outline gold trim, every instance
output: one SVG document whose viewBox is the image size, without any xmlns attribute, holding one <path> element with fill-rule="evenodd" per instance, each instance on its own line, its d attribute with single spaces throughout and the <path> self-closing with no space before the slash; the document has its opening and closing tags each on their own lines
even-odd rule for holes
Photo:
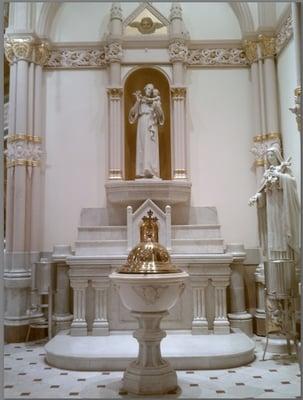
<svg viewBox="0 0 303 400">
<path fill-rule="evenodd" d="M 273 133 L 260 134 L 253 137 L 253 142 L 256 143 L 264 142 L 268 140 L 276 139 L 281 140 L 281 134 L 278 132 L 271 132 Z"/>
<path fill-rule="evenodd" d="M 186 169 L 175 169 L 173 175 L 175 180 L 176 179 L 186 179 L 187 177 L 187 173 Z"/>
<path fill-rule="evenodd" d="M 256 135 L 255 137 L 254 135 L 253 142 L 257 143 L 255 142 L 262 142 L 263 138 L 263 135 Z"/>
<path fill-rule="evenodd" d="M 271 58 L 275 57 L 276 53 L 276 40 L 274 36 L 267 36 L 260 34 L 258 37 L 258 41 L 260 45 L 261 49 L 262 57 L 265 58 Z"/>
<path fill-rule="evenodd" d="M 295 88 L 294 92 L 295 96 L 301 96 L 301 86 L 297 86 L 299 87 Z"/>
<path fill-rule="evenodd" d="M 109 178 L 110 180 L 119 179 L 119 180 L 122 179 L 122 171 L 119 169 L 110 169 L 109 172 Z"/>
<path fill-rule="evenodd" d="M 184 98 L 186 95 L 186 87 L 171 87 L 172 98 L 174 99 L 179 98 Z"/>
<path fill-rule="evenodd" d="M 121 98 L 123 94 L 123 89 L 121 88 L 107 88 L 107 92 L 110 97 L 115 98 Z"/>
<path fill-rule="evenodd" d="M 17 134 L 13 135 L 8 135 L 7 138 L 7 143 L 10 143 L 18 141 L 24 141 L 36 143 L 42 143 L 42 137 L 33 135 Z"/>
<path fill-rule="evenodd" d="M 41 163 L 42 162 L 38 161 L 29 160 L 22 159 L 20 160 L 6 161 L 6 167 L 9 168 L 17 166 L 24 166 L 37 167 L 41 165 Z"/>
<path fill-rule="evenodd" d="M 256 166 L 262 166 L 262 168 L 265 164 L 264 160 L 260 159 L 259 159 L 255 161 Z"/>
<path fill-rule="evenodd" d="M 281 139 L 281 134 L 277 132 L 272 132 L 274 133 L 268 133 L 267 136 L 267 140 L 272 139 Z"/>
</svg>

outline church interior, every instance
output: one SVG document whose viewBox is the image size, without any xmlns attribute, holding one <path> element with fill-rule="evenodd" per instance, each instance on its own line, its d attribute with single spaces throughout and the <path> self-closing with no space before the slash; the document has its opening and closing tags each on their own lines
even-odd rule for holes
<svg viewBox="0 0 303 400">
<path fill-rule="evenodd" d="M 301 88 L 302 10 L 300 2 L 148 2 L 81 2 L 46 1 L 42 2 L 8 2 L 4 4 L 4 294 L 4 398 L 120 399 L 143 398 L 175 399 L 238 398 L 301 398 L 301 261 L 300 257 L 301 181 Z"/>
</svg>

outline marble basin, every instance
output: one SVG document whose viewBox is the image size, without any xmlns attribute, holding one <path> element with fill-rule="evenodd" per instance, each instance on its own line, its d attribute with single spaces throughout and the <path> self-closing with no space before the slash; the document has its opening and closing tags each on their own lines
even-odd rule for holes
<svg viewBox="0 0 303 400">
<path fill-rule="evenodd" d="M 185 282 L 189 275 L 185 272 L 153 274 L 135 274 L 131 273 L 125 274 L 115 272 L 109 276 L 119 293 L 121 300 L 125 306 L 138 321 L 139 328 L 132 334 L 139 341 L 139 353 L 137 359 L 128 366 L 124 374 L 123 387 L 120 393 L 122 394 L 133 393 L 141 395 L 157 395 L 171 393 L 176 393 L 177 387 L 177 377 L 176 373 L 167 360 L 162 358 L 160 344 L 161 340 L 166 336 L 166 332 L 159 327 L 162 319 L 175 304 L 184 291 L 185 286 Z"/>
<path fill-rule="evenodd" d="M 130 274 L 112 273 L 109 277 L 117 288 L 121 299 L 126 308 L 133 312 L 162 312 L 167 311 L 175 305 L 179 297 L 183 293 L 185 286 L 184 282 L 189 275 L 185 272 L 179 272 L 181 273 L 151 274 Z"/>
</svg>

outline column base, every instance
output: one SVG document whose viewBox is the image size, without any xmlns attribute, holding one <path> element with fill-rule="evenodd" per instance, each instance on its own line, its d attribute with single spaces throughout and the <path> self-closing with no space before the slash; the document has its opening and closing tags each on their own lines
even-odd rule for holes
<svg viewBox="0 0 303 400">
<path fill-rule="evenodd" d="M 266 334 L 265 317 L 265 313 L 258 313 L 258 311 L 255 315 L 254 320 L 255 318 L 255 334 L 258 336 L 265 336 Z"/>
<path fill-rule="evenodd" d="M 149 367 L 145 368 L 140 366 L 137 361 L 134 361 L 125 371 L 123 379 L 123 392 L 128 392 L 140 395 L 156 395 L 172 393 L 176 393 L 178 388 L 177 383 L 177 374 L 166 360 L 163 365 L 152 368 Z"/>
<path fill-rule="evenodd" d="M 109 325 L 107 321 L 103 321 L 101 322 L 94 322 L 93 325 L 92 332 L 92 336 L 108 336 L 109 334 Z"/>
<path fill-rule="evenodd" d="M 224 319 L 220 320 L 215 320 L 213 324 L 214 335 L 215 334 L 229 334 L 230 332 L 230 324 L 228 320 L 227 319 Z"/>
<path fill-rule="evenodd" d="M 193 320 L 192 325 L 192 334 L 195 335 L 204 334 L 204 335 L 209 333 L 208 328 L 208 323 L 206 319 L 202 319 L 200 320 Z"/>
<path fill-rule="evenodd" d="M 266 353 L 281 354 L 287 354 L 288 352 L 287 342 L 286 339 L 282 338 L 274 338 L 270 337 L 269 339 L 268 337 L 268 343 L 266 351 Z M 291 341 L 290 348 L 292 353 L 296 353 L 296 349 L 294 344 L 292 340 Z M 266 339 L 265 337 L 262 341 L 263 350 L 264 350 L 266 343 Z"/>
<path fill-rule="evenodd" d="M 233 328 L 238 328 L 244 333 L 250 337 L 253 337 L 252 315 L 246 312 L 244 313 L 234 313 L 228 314 L 228 318 L 230 323 L 230 327 Z"/>
<path fill-rule="evenodd" d="M 71 314 L 59 315 L 61 314 L 57 314 L 53 315 L 53 321 L 55 324 L 55 329 L 54 327 L 55 334 L 63 330 L 68 330 L 71 328 L 71 324 L 73 319 L 73 315 Z"/>
<path fill-rule="evenodd" d="M 71 325 L 70 335 L 73 336 L 87 336 L 87 323 L 85 322 L 73 322 Z"/>
</svg>

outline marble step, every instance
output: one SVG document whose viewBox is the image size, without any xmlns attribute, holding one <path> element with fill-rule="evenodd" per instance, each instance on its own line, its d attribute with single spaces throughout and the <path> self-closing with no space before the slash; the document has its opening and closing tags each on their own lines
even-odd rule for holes
<svg viewBox="0 0 303 400">
<path fill-rule="evenodd" d="M 127 226 L 78 226 L 78 240 L 127 240 Z"/>
<path fill-rule="evenodd" d="M 218 238 L 221 236 L 220 225 L 216 224 L 204 224 L 202 225 L 178 225 L 172 226 L 172 239 L 199 239 Z"/>
<path fill-rule="evenodd" d="M 75 255 L 85 256 L 108 255 L 122 255 L 127 253 L 127 240 L 77 240 L 75 243 L 75 251 L 76 249 Z"/>
<path fill-rule="evenodd" d="M 224 240 L 220 238 L 214 238 L 210 239 L 172 239 L 172 252 L 177 254 L 181 253 L 186 254 L 194 253 L 195 254 L 219 254 L 224 253 Z"/>
</svg>

